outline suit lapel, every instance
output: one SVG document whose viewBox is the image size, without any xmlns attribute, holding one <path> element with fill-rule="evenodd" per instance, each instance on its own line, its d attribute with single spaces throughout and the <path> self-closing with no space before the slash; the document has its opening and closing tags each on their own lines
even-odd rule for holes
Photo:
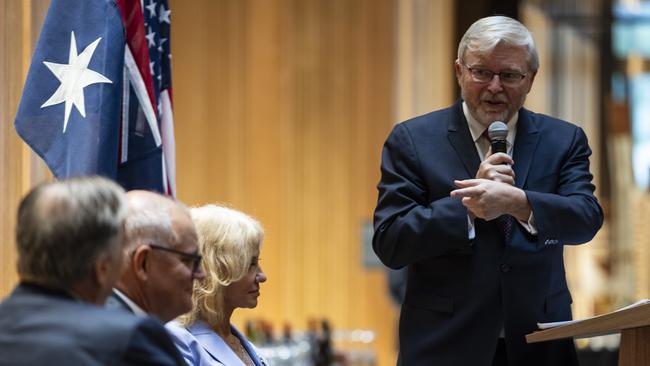
<svg viewBox="0 0 650 366">
<path fill-rule="evenodd" d="M 515 162 L 513 169 L 515 173 L 515 186 L 519 188 L 523 187 L 526 181 L 531 162 L 538 144 L 539 136 L 537 127 L 532 115 L 528 110 L 521 108 L 519 114 L 519 118 L 517 124 L 517 132 L 514 145 L 513 158 Z"/>
<path fill-rule="evenodd" d="M 462 162 L 470 178 L 474 178 L 480 164 L 480 160 L 466 120 L 462 110 L 462 101 L 458 101 L 454 107 L 454 113 L 450 113 L 450 119 L 448 123 L 448 139 Z"/>
<path fill-rule="evenodd" d="M 203 349 L 216 361 L 224 365 L 233 366 L 239 365 L 244 366 L 244 364 L 226 342 L 203 321 L 197 321 L 190 326 L 188 330 L 197 340 Z"/>
<path fill-rule="evenodd" d="M 240 342 L 243 346 L 255 365 L 256 366 L 265 366 L 261 361 L 259 356 L 256 351 L 249 342 L 247 338 L 245 337 L 233 326 L 231 328 L 234 335 L 238 338 Z"/>
</svg>

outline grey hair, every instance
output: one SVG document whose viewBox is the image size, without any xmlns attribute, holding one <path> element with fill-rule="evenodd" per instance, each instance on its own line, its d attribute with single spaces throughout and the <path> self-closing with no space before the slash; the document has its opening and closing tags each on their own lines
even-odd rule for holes
<svg viewBox="0 0 650 366">
<path fill-rule="evenodd" d="M 462 60 L 468 50 L 472 52 L 485 53 L 489 52 L 502 42 L 509 45 L 526 47 L 528 54 L 528 66 L 532 72 L 536 72 L 539 67 L 539 59 L 534 40 L 531 33 L 523 24 L 516 20 L 505 16 L 491 16 L 480 19 L 472 24 L 465 33 L 460 42 L 458 48 L 458 60 Z"/>
<path fill-rule="evenodd" d="M 96 260 L 104 255 L 116 256 L 121 253 L 122 245 L 121 236 L 127 209 L 125 192 L 119 185 L 105 178 L 97 177 L 84 177 L 67 179 L 39 185 L 24 197 L 18 208 L 16 231 L 16 240 L 18 256 L 17 269 L 21 278 L 35 281 L 46 286 L 62 289 L 68 289 L 92 276 L 93 267 Z"/>
<path fill-rule="evenodd" d="M 147 200 L 142 200 L 138 205 L 129 205 L 129 210 L 125 224 L 125 231 L 126 241 L 125 252 L 133 252 L 138 246 L 148 244 L 154 244 L 168 247 L 173 246 L 176 241 L 171 219 L 167 205 L 161 205 L 159 201 Z"/>
</svg>

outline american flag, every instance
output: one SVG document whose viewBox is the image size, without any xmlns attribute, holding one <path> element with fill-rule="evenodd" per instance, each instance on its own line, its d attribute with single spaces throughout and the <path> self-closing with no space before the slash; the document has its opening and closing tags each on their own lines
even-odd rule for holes
<svg viewBox="0 0 650 366">
<path fill-rule="evenodd" d="M 170 35 L 170 11 L 166 0 L 118 0 L 125 28 L 127 41 L 125 49 L 124 62 L 123 102 L 120 151 L 120 164 L 124 167 L 118 175 L 118 180 L 128 185 L 129 179 L 138 179 L 135 172 L 149 165 L 148 159 L 154 149 L 150 144 L 148 133 L 149 130 L 157 147 L 162 144 L 163 152 L 162 161 L 163 191 L 171 195 L 175 195 L 174 173 L 175 168 L 172 106 Z"/>
<path fill-rule="evenodd" d="M 99 174 L 115 179 L 127 189 L 149 189 L 175 195 L 175 168 L 172 105 L 170 37 L 170 11 L 167 0 L 52 0 L 34 54 L 15 121 L 16 131 L 46 162 L 56 177 Z"/>
</svg>

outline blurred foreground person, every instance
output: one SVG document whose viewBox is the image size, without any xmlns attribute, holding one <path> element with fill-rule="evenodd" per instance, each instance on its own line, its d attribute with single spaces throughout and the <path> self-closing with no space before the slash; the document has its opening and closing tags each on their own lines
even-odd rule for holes
<svg viewBox="0 0 650 366">
<path fill-rule="evenodd" d="M 102 306 L 121 272 L 123 262 L 123 227 L 127 209 L 123 189 L 105 178 L 74 178 L 37 186 L 21 202 L 18 211 L 16 232 L 19 284 L 0 305 L 0 365 L 63 365 L 68 366 L 117 365 L 182 365 L 168 335 L 160 323 L 150 318 L 139 318 L 123 312 L 108 311 Z"/>
<path fill-rule="evenodd" d="M 170 322 L 167 326 L 188 365 L 225 365 L 229 366 L 254 365 L 258 366 L 266 365 L 256 349 L 230 322 L 233 311 L 238 308 L 256 308 L 260 291 L 260 283 L 267 279 L 259 264 L 260 248 L 263 238 L 263 229 L 257 221 L 245 214 L 235 210 L 214 205 L 208 205 L 191 209 L 192 219 L 196 226 L 204 262 L 205 278 L 195 284 L 192 311 L 180 318 L 180 322 Z"/>
<path fill-rule="evenodd" d="M 203 278 L 197 235 L 188 209 L 169 198 L 154 192 L 135 190 L 127 193 L 128 213 L 125 224 L 125 250 L 127 257 L 126 267 L 106 305 L 111 308 L 121 308 L 139 315 L 151 315 L 157 317 L 165 323 L 191 310 L 192 304 L 193 280 Z"/>
</svg>

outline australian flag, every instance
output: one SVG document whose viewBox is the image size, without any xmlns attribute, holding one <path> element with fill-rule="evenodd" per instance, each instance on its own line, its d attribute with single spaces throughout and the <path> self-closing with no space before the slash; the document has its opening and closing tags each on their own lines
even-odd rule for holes
<svg viewBox="0 0 650 366">
<path fill-rule="evenodd" d="M 172 106 L 170 35 L 170 11 L 166 0 L 52 0 L 34 54 L 15 121 L 16 131 L 34 151 L 43 158 L 57 178 L 85 175 L 102 175 L 116 180 L 127 189 L 147 189 L 175 195 L 175 167 Z"/>
</svg>

